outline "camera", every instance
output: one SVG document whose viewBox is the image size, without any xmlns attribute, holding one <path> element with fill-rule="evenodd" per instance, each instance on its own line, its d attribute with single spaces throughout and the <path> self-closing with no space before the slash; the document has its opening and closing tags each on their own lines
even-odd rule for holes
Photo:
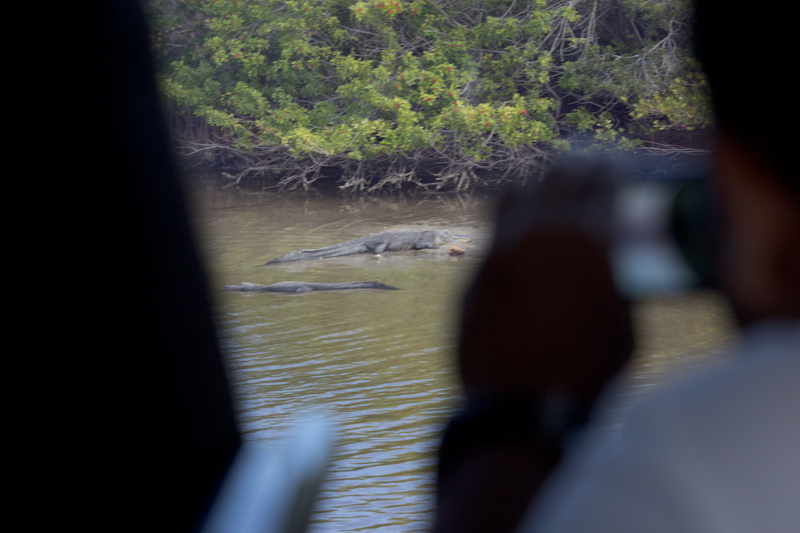
<svg viewBox="0 0 800 533">
<path fill-rule="evenodd" d="M 618 290 L 627 297 L 634 298 L 671 294 L 697 288 L 717 286 L 719 242 L 718 218 L 707 178 L 710 166 L 707 158 L 702 156 L 668 157 L 622 157 L 615 158 L 615 167 L 619 175 L 615 198 L 615 225 L 610 260 Z"/>
</svg>

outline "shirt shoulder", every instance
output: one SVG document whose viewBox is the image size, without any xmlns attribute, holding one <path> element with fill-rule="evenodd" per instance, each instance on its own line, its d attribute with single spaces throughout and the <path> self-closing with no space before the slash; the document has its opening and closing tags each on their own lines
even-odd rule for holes
<svg viewBox="0 0 800 533">
<path fill-rule="evenodd" d="M 524 531 L 633 531 L 644 532 L 677 531 L 792 531 L 800 521 L 800 461 L 796 460 L 800 439 L 800 321 L 764 324 L 744 334 L 729 363 L 666 388 L 634 408 L 620 430 L 612 433 L 598 428 L 591 430 L 546 487 L 532 509 Z"/>
</svg>

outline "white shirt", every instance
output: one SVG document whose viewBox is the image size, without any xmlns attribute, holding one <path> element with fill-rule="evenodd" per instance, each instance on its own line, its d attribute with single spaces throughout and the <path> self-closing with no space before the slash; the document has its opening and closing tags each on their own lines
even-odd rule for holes
<svg viewBox="0 0 800 533">
<path fill-rule="evenodd" d="M 729 364 L 667 388 L 636 406 L 618 434 L 593 429 L 564 463 L 532 507 L 521 530 L 526 533 L 587 532 L 599 533 L 704 532 L 800 532 L 800 320 L 762 324 L 745 333 Z"/>
</svg>

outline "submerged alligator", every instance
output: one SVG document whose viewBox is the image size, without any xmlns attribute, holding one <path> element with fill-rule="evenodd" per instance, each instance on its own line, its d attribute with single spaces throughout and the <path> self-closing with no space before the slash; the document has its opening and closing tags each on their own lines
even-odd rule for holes
<svg viewBox="0 0 800 533">
<path fill-rule="evenodd" d="M 468 239 L 468 236 L 454 234 L 447 230 L 425 230 L 421 231 L 405 230 L 390 231 L 372 234 L 353 240 L 317 249 L 304 249 L 291 252 L 265 263 L 264 265 L 335 257 L 367 253 L 379 254 L 390 251 L 415 250 L 434 248 L 458 239 Z"/>
<path fill-rule="evenodd" d="M 297 293 L 311 291 L 365 289 L 400 290 L 394 287 L 376 281 L 362 282 L 322 283 L 305 282 L 301 281 L 288 281 L 286 282 L 280 282 L 269 285 L 262 285 L 248 282 L 244 282 L 236 285 L 225 285 L 226 290 L 244 292 L 280 292 Z"/>
</svg>

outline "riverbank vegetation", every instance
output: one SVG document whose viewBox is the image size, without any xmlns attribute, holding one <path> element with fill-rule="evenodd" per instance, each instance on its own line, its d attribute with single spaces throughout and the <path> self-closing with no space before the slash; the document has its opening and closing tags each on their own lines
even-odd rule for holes
<svg viewBox="0 0 800 533">
<path fill-rule="evenodd" d="M 256 182 L 286 189 L 332 186 L 351 193 L 414 187 L 441 190 L 461 190 L 522 180 L 557 154 L 588 138 L 603 148 L 671 152 L 702 149 L 703 131 L 710 123 L 705 80 L 689 51 L 690 10 L 685 0 L 149 0 L 153 49 L 159 64 L 159 81 L 179 153 L 191 164 L 214 166 L 239 185 Z"/>
</svg>

